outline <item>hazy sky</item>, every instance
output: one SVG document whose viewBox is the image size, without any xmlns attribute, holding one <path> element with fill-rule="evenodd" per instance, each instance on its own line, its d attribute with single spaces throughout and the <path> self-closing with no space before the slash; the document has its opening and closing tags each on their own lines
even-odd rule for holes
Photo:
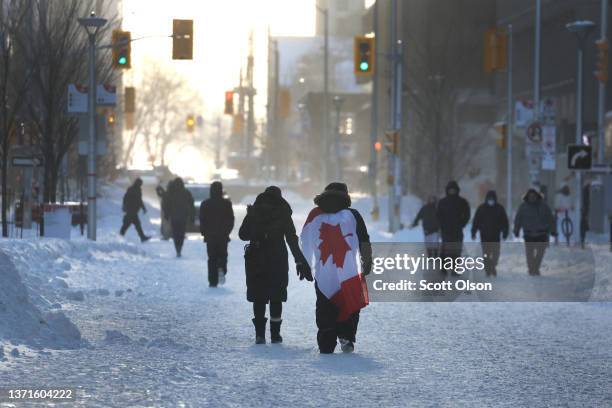
<svg viewBox="0 0 612 408">
<path fill-rule="evenodd" d="M 315 35 L 315 0 L 173 0 L 169 1 L 155 0 L 124 0 L 124 19 L 123 28 L 132 32 L 132 38 L 145 37 L 154 37 L 133 42 L 133 67 L 124 77 L 126 83 L 137 80 L 147 61 L 153 60 L 172 66 L 189 78 L 193 86 L 200 91 L 206 112 L 201 112 L 206 116 L 219 112 L 223 107 L 224 91 L 238 85 L 239 69 L 245 64 L 248 53 L 248 32 L 254 29 L 255 69 L 256 85 L 259 94 L 258 98 L 259 116 L 265 104 L 267 52 L 267 31 L 269 26 L 273 35 L 287 35 L 302 36 Z M 171 38 L 165 38 L 172 33 L 172 18 L 194 19 L 194 61 L 171 61 Z"/>
</svg>

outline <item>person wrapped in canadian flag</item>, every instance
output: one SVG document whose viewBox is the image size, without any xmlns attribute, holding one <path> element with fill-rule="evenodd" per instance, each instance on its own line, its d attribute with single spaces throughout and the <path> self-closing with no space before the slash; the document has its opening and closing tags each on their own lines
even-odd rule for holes
<svg viewBox="0 0 612 408">
<path fill-rule="evenodd" d="M 315 270 L 316 310 L 316 321 L 318 329 L 317 339 L 320 353 L 333 353 L 338 339 L 343 352 L 353 352 L 360 312 L 368 303 L 368 295 L 364 276 L 370 273 L 372 261 L 370 240 L 364 220 L 358 211 L 352 208 L 347 186 L 343 183 L 328 184 L 323 193 L 313 199 L 317 207 L 310 211 L 300 236 L 300 242 L 303 253 L 310 266 Z"/>
</svg>

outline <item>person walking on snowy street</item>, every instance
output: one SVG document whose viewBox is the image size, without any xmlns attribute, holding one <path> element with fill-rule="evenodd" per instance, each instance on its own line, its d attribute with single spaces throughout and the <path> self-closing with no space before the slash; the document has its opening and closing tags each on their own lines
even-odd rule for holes
<svg viewBox="0 0 612 408">
<path fill-rule="evenodd" d="M 272 343 L 282 343 L 280 329 L 282 321 L 282 302 L 287 302 L 288 272 L 289 268 L 287 246 L 288 245 L 296 264 L 297 273 L 300 278 L 312 281 L 311 271 L 300 249 L 295 227 L 292 218 L 292 210 L 289 204 L 282 196 L 281 190 L 275 186 L 270 186 L 262 193 L 258 195 L 253 205 L 247 206 L 247 213 L 239 230 L 239 238 L 250 243 L 245 248 L 245 262 L 247 293 L 247 300 L 253 303 L 254 318 L 252 319 L 256 334 L 256 344 L 265 344 L 266 316 L 266 304 L 270 303 L 270 330 Z"/>
<path fill-rule="evenodd" d="M 225 277 L 227 273 L 227 260 L 228 254 L 227 247 L 230 240 L 229 236 L 234 226 L 234 215 L 231 200 L 223 198 L 223 187 L 221 182 L 216 181 L 211 184 L 210 191 L 210 198 L 201 202 L 199 212 L 200 230 L 207 248 L 208 262 L 208 278 L 210 287 L 214 287 L 225 282 Z"/>
<path fill-rule="evenodd" d="M 480 233 L 481 244 L 485 267 L 486 276 L 496 276 L 497 272 L 496 269 L 500 255 L 500 236 L 507 240 L 509 229 L 509 223 L 505 208 L 497 202 L 497 195 L 495 191 L 491 190 L 486 195 L 485 202 L 478 207 L 474 216 L 471 230 L 472 240 L 476 240 L 476 233 Z"/>
<path fill-rule="evenodd" d="M 460 191 L 457 181 L 450 181 L 446 187 L 446 196 L 438 202 L 437 212 L 437 216 L 440 226 L 442 242 L 442 253 L 443 257 L 457 258 L 461 256 L 463 239 L 464 239 L 463 230 L 469 221 L 470 217 L 470 207 L 468 201 L 459 195 Z"/>
<path fill-rule="evenodd" d="M 336 182 L 328 185 L 323 192 L 314 199 L 316 206 L 309 214 L 302 231 L 300 239 L 303 252 L 309 264 L 314 266 L 315 275 L 317 339 L 320 352 L 324 354 L 333 353 L 339 340 L 343 352 L 353 352 L 360 312 L 368 303 L 367 289 L 364 277 L 370 273 L 372 265 L 372 252 L 368 233 L 364 220 L 357 210 L 350 208 L 351 201 L 346 184 Z"/>
<path fill-rule="evenodd" d="M 141 223 L 138 216 L 138 212 L 142 209 L 145 215 L 147 211 L 142 198 L 142 179 L 137 178 L 131 186 L 127 190 L 123 198 L 123 203 L 122 207 L 124 214 L 122 226 L 120 230 L 120 233 L 123 237 L 128 229 L 133 223 L 140 238 L 141 242 L 146 242 L 151 238 L 145 235 L 142 229 Z"/>
<path fill-rule="evenodd" d="M 187 222 L 193 222 L 195 213 L 194 204 L 194 200 L 192 194 L 185 187 L 182 178 L 176 178 L 173 182 L 166 194 L 167 198 L 163 211 L 164 215 L 171 225 L 173 239 L 177 257 L 181 257 L 181 254 L 186 232 Z"/>
<path fill-rule="evenodd" d="M 415 228 L 421 221 L 424 235 L 426 249 L 428 257 L 438 257 L 440 242 L 440 228 L 436 212 L 437 212 L 437 196 L 431 195 L 428 199 L 427 203 L 421 207 L 412 224 L 412 228 Z"/>
<path fill-rule="evenodd" d="M 549 243 L 549 236 L 557 237 L 557 232 L 556 225 L 553 214 L 549 207 L 543 199 L 541 194 L 536 190 L 531 188 L 526 193 L 516 215 L 514 222 L 514 234 L 518 238 L 522 228 L 525 244 L 526 256 L 529 275 L 535 276 L 540 275 L 540 268 L 542 260 Z"/>
</svg>

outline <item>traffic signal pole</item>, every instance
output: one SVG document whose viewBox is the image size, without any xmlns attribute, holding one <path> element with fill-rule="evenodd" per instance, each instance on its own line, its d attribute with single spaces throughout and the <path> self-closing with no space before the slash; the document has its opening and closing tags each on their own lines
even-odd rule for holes
<svg viewBox="0 0 612 408">
<path fill-rule="evenodd" d="M 511 24 L 507 28 L 508 43 L 507 48 L 508 59 L 507 64 L 507 118 L 506 133 L 507 155 L 507 193 L 506 208 L 509 219 L 512 219 L 513 210 L 512 209 L 513 204 L 512 195 L 513 169 L 513 132 L 514 128 L 513 111 L 513 28 Z"/>
<path fill-rule="evenodd" d="M 598 88 L 598 155 L 597 160 L 599 164 L 603 164 L 605 159 L 605 122 L 606 88 L 607 84 L 603 81 L 599 81 Z M 609 0 L 601 0 L 601 26 L 600 41 L 607 41 L 608 19 L 608 7 Z"/>
<path fill-rule="evenodd" d="M 98 17 L 92 12 L 89 18 L 82 18 L 78 21 L 87 31 L 89 43 L 89 79 L 88 102 L 89 131 L 88 148 L 87 172 L 88 182 L 88 218 L 87 233 L 88 239 L 96 241 L 97 216 L 96 205 L 97 192 L 96 185 L 97 181 L 96 172 L 96 146 L 97 142 L 96 133 L 96 81 L 95 72 L 96 50 L 96 37 L 99 29 L 106 24 L 107 20 Z"/>
<path fill-rule="evenodd" d="M 371 212 L 373 220 L 377 221 L 379 217 L 379 208 L 377 186 L 377 156 L 376 145 L 378 138 L 378 69 L 374 67 L 372 82 L 371 107 L 370 151 L 369 174 L 370 189 L 373 203 Z M 374 38 L 376 42 L 378 39 L 378 0 L 374 4 L 373 17 L 374 21 L 373 26 Z"/>
<path fill-rule="evenodd" d="M 390 122 L 392 130 L 399 132 L 400 138 L 399 142 L 401 145 L 401 134 L 402 120 L 401 116 L 402 108 L 401 104 L 402 94 L 403 49 L 401 40 L 397 40 L 397 30 L 398 0 L 393 0 L 390 18 L 390 34 L 391 76 L 392 81 L 391 88 L 391 112 Z M 401 159 L 399 153 L 399 149 L 389 155 L 388 164 L 389 171 L 388 186 L 388 206 L 389 232 L 394 233 L 399 230 L 400 226 L 401 194 L 402 196 L 401 179 Z"/>
</svg>

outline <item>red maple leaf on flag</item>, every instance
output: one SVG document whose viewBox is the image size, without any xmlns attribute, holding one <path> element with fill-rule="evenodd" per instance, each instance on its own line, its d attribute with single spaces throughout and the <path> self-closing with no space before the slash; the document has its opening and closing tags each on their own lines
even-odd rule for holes
<svg viewBox="0 0 612 408">
<path fill-rule="evenodd" d="M 326 223 L 322 223 L 320 229 L 319 228 L 321 242 L 319 246 L 321 254 L 321 260 L 322 264 L 325 264 L 330 256 L 332 256 L 332 261 L 338 268 L 343 268 L 346 252 L 350 251 L 351 249 L 344 238 L 353 235 L 352 233 L 343 236 L 339 225 L 331 225 Z"/>
</svg>

